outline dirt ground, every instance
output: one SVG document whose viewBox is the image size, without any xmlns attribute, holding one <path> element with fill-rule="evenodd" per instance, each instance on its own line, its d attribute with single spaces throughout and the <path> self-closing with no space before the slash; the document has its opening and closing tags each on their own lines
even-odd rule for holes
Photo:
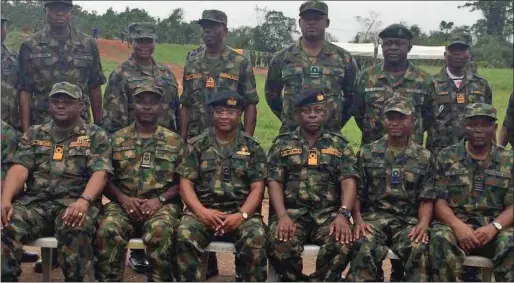
<svg viewBox="0 0 514 283">
<path fill-rule="evenodd" d="M 235 280 L 235 276 L 234 255 L 222 253 L 217 255 L 218 259 L 219 275 L 208 280 L 212 282 L 227 282 Z M 22 268 L 23 272 L 20 278 L 20 281 L 27 282 L 34 282 L 41 281 L 41 274 L 33 273 L 33 263 L 23 263 Z M 134 282 L 142 282 L 146 281 L 145 276 L 136 273 L 131 268 L 127 267 L 125 271 L 125 281 Z M 309 274 L 313 272 L 315 268 L 315 263 L 316 257 L 312 256 L 308 256 L 303 259 L 304 265 L 304 273 Z M 52 281 L 62 282 L 64 279 L 61 269 L 59 268 L 53 270 L 51 275 Z M 390 264 L 389 260 L 385 260 L 383 265 L 385 280 L 389 282 L 390 272 Z M 269 205 L 266 199 L 263 204 L 263 211 L 265 222 L 267 222 L 267 216 L 269 209 Z M 26 247 L 26 250 L 40 253 L 39 249 L 30 247 Z"/>
</svg>

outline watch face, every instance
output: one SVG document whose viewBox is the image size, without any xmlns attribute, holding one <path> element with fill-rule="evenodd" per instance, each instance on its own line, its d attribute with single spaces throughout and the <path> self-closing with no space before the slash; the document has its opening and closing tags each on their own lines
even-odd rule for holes
<svg viewBox="0 0 514 283">
<path fill-rule="evenodd" d="M 165 202 L 166 200 L 163 196 L 159 196 L 159 199 L 161 202 Z"/>
<path fill-rule="evenodd" d="M 248 218 L 248 214 L 245 212 L 242 213 L 244 219 L 247 219 Z"/>
</svg>

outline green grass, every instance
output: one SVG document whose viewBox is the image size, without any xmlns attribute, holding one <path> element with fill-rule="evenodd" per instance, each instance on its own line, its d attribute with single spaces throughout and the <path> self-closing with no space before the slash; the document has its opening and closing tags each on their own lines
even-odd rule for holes
<svg viewBox="0 0 514 283">
<path fill-rule="evenodd" d="M 185 65 L 185 59 L 188 53 L 198 47 L 195 45 L 188 45 L 166 44 L 158 44 L 154 51 L 154 56 L 155 60 L 163 63 L 172 64 Z"/>
</svg>

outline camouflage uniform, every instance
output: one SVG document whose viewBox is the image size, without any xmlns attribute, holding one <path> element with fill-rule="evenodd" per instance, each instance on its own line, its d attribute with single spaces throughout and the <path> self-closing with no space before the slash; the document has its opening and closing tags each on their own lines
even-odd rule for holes
<svg viewBox="0 0 514 283">
<path fill-rule="evenodd" d="M 389 248 L 399 257 L 405 269 L 405 281 L 428 281 L 429 264 L 428 249 L 428 244 L 412 242 L 408 235 L 419 221 L 418 216 L 418 207 L 421 202 L 435 199 L 435 192 L 433 186 L 434 159 L 430 151 L 417 144 L 411 139 L 405 149 L 400 152 L 394 151 L 387 146 L 387 135 L 379 140 L 362 146 L 358 154 L 358 166 L 362 181 L 358 194 L 363 210 L 362 216 L 365 222 L 371 226 L 373 233 L 359 239 L 354 245 L 355 256 L 350 266 L 349 281 L 374 281 L 378 269 L 387 255 Z M 386 108 L 383 112 L 395 111 L 408 115 L 414 113 L 414 106 L 407 100 L 401 101 L 397 98 L 391 98 L 386 103 Z"/>
<path fill-rule="evenodd" d="M 224 147 L 217 145 L 214 129 L 212 128 L 195 138 L 188 140 L 188 154 L 178 168 L 177 173 L 195 184 L 195 192 L 202 205 L 209 209 L 215 209 L 229 214 L 238 213 L 249 195 L 252 183 L 264 181 L 266 177 L 266 156 L 262 148 L 257 141 L 239 129 L 233 143 Z M 265 281 L 267 276 L 267 259 L 266 254 L 267 240 L 266 229 L 258 208 L 254 214 L 249 216 L 236 230 L 222 237 L 223 240 L 233 242 L 235 246 L 236 276 L 244 281 Z M 190 210 L 186 209 L 180 223 L 177 234 L 177 251 L 179 275 L 179 281 L 200 281 L 202 269 L 200 263 L 204 250 L 211 241 L 215 240 L 214 231 L 204 225 Z M 220 94 L 216 94 L 220 96 L 212 100 L 218 100 L 225 97 Z M 241 98 L 237 103 L 243 103 Z"/>
<path fill-rule="evenodd" d="M 19 137 L 19 133 L 8 124 L 2 120 L 1 123 L 1 180 L 3 181 L 9 168 L 10 164 L 10 160 L 16 149 Z"/>
<path fill-rule="evenodd" d="M 68 206 L 76 201 L 82 194 L 91 175 L 97 171 L 112 172 L 111 158 L 112 152 L 110 142 L 106 132 L 96 125 L 87 124 L 80 118 L 66 137 L 56 132 L 56 126 L 53 120 L 41 125 L 32 126 L 22 137 L 17 150 L 11 160 L 13 164 L 18 164 L 28 169 L 30 173 L 26 183 L 27 189 L 22 195 L 13 202 L 13 214 L 10 224 L 2 229 L 2 281 L 14 281 L 21 273 L 20 261 L 23 250 L 23 245 L 45 236 L 56 236 L 58 243 L 59 261 L 66 281 L 82 281 L 88 269 L 92 268 L 93 250 L 91 243 L 95 235 L 95 220 L 98 213 L 98 202 L 89 209 L 82 226 L 72 227 L 64 224 L 62 217 Z M 81 95 L 79 87 L 65 83 L 57 83 L 51 93 L 60 93 L 64 91 Z"/>
<path fill-rule="evenodd" d="M 13 49 L 6 46 L 4 42 L 2 42 L 1 47 L 1 90 L 1 119 L 17 130 L 21 130 L 18 93 L 18 53 Z M 2 24 L 8 20 L 2 15 Z"/>
<path fill-rule="evenodd" d="M 504 119 L 503 126 L 507 129 L 508 133 L 508 142 L 512 145 L 510 146 L 514 147 L 514 92 L 512 92 L 510 96 L 509 101 L 507 108 L 506 114 Z"/>
<path fill-rule="evenodd" d="M 514 155 L 512 151 L 493 144 L 487 159 L 481 162 L 474 159 L 467 153 L 465 139 L 456 144 L 444 149 L 438 154 L 435 181 L 435 186 L 438 198 L 445 199 L 457 218 L 475 229 L 488 225 L 502 212 L 508 207 L 514 205 L 514 187 L 511 173 Z M 459 247 L 455 233 L 451 227 L 440 222 L 435 222 L 430 244 L 434 281 L 454 281 L 460 276 L 466 253 Z M 480 255 L 492 258 L 495 278 L 498 282 L 506 282 L 514 280 L 514 228 L 510 227 L 499 232 L 493 240 L 484 246 L 472 251 L 472 255 Z M 465 117 L 486 116 L 496 119 L 496 109 L 487 104 L 478 103 L 467 106 Z"/>
<path fill-rule="evenodd" d="M 427 148 L 436 154 L 442 149 L 451 145 L 458 143 L 464 136 L 464 130 L 463 117 L 466 106 L 473 103 L 485 103 L 492 104 L 492 92 L 487 81 L 471 71 L 467 69 L 461 84 L 458 88 L 449 76 L 447 72 L 447 66 L 444 66 L 439 73 L 433 77 L 434 88 L 433 99 L 434 121 L 433 126 L 428 130 Z M 451 34 L 448 46 L 455 44 L 459 44 L 470 45 L 469 40 L 464 34 Z"/>
<path fill-rule="evenodd" d="M 308 55 L 302 50 L 301 39 L 276 53 L 272 58 L 269 64 L 265 88 L 266 101 L 273 112 L 282 122 L 280 133 L 292 132 L 299 126 L 294 117 L 294 101 L 303 89 L 321 88 L 328 97 L 328 104 L 329 114 L 326 126 L 330 131 L 339 132 L 351 117 L 349 111 L 354 93 L 354 83 L 358 72 L 358 68 L 355 60 L 349 52 L 329 42 L 325 42 L 314 64 Z M 318 10 L 328 15 L 328 8 L 325 3 L 318 1 L 308 1 L 300 6 L 300 13 L 310 10 Z M 284 93 L 282 98 L 282 89 Z"/>
<path fill-rule="evenodd" d="M 341 206 L 342 190 L 340 183 L 343 179 L 359 177 L 355 167 L 356 161 L 354 153 L 347 140 L 342 136 L 323 128 L 321 136 L 311 148 L 302 137 L 299 126 L 294 132 L 280 134 L 274 141 L 268 155 L 268 182 L 275 181 L 283 185 L 285 207 L 289 216 L 297 226 L 293 241 L 282 242 L 276 238 L 278 221 L 275 211 L 270 208 L 270 244 L 268 252 L 269 259 L 284 281 L 340 281 L 342 273 L 350 260 L 349 254 L 350 250 L 348 245 L 337 242 L 334 235 L 329 236 L 330 226 L 334 220 Z M 302 274 L 302 259 L 303 245 L 311 243 L 321 246 L 316 263 L 316 271 L 309 276 Z M 311 104 L 308 100 L 309 93 L 305 93 L 296 98 L 296 106 Z M 307 165 L 312 151 L 315 151 L 317 165 Z M 319 94 L 318 102 L 326 102 L 331 97 Z"/>
<path fill-rule="evenodd" d="M 169 282 L 175 279 L 170 268 L 174 266 L 172 259 L 173 240 L 179 217 L 182 210 L 182 204 L 178 196 L 164 204 L 153 216 L 141 222 L 132 217 L 114 200 L 104 206 L 100 214 L 98 231 L 96 235 L 96 242 L 97 262 L 96 273 L 98 281 L 123 281 L 123 275 L 125 264 L 125 252 L 128 241 L 131 237 L 141 236 L 146 247 L 150 266 L 146 269 L 148 281 Z M 132 125 L 115 133 L 112 138 L 114 175 L 111 181 L 122 193 L 130 197 L 149 199 L 158 197 L 172 186 L 179 183 L 174 169 L 180 164 L 180 159 L 184 152 L 184 145 L 179 135 L 159 126 L 151 139 L 142 139 L 138 137 L 134 123 Z M 149 162 L 145 164 L 145 155 L 149 155 Z"/>
<path fill-rule="evenodd" d="M 189 117 L 187 138 L 189 139 L 198 135 L 203 131 L 211 126 L 211 122 L 209 110 L 205 103 L 212 98 L 214 93 L 224 90 L 231 90 L 235 91 L 245 99 L 244 105 L 258 104 L 259 100 L 256 90 L 256 84 L 252 66 L 249 59 L 240 54 L 230 47 L 225 46 L 219 60 L 207 58 L 205 48 L 195 51 L 188 57 L 184 68 L 183 85 L 183 93 L 180 98 L 180 103 L 189 108 Z M 223 12 L 215 10 L 207 10 L 203 12 L 201 21 L 212 21 L 227 24 L 227 20 L 226 16 Z"/>
<path fill-rule="evenodd" d="M 70 25 L 70 35 L 65 43 L 61 43 L 56 39 L 51 37 L 48 25 L 46 28 L 26 38 L 20 47 L 19 65 L 20 69 L 19 76 L 19 85 L 20 91 L 26 91 L 32 94 L 31 117 L 31 125 L 43 124 L 51 119 L 48 110 L 48 94 L 55 83 L 63 81 L 78 85 L 84 94 L 90 94 L 89 90 L 105 83 L 106 79 L 103 73 L 97 44 L 95 40 L 88 36 L 75 30 Z M 86 122 L 90 122 L 90 101 L 88 95 L 84 95 L 83 100 L 86 106 L 82 117 Z"/>
<path fill-rule="evenodd" d="M 165 65 L 157 62 L 152 58 L 152 71 L 148 72 L 137 63 L 134 53 L 127 61 L 126 61 L 117 66 L 115 70 L 110 74 L 109 79 L 104 95 L 104 106 L 102 126 L 111 134 L 129 125 L 135 121 L 132 97 L 137 85 L 149 81 L 153 82 L 158 86 L 164 90 L 164 99 L 167 106 L 166 113 L 160 117 L 159 125 L 172 131 L 177 132 L 179 112 L 180 105 L 179 104 L 177 82 L 176 78 L 169 68 Z M 129 31 L 133 39 L 144 38 L 156 38 L 155 31 L 155 25 L 147 23 L 134 23 L 129 26 Z"/>
</svg>

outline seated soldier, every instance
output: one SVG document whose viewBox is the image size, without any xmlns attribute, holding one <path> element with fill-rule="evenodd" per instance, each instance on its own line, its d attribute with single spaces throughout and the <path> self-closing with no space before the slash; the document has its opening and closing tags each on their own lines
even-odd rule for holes
<svg viewBox="0 0 514 283">
<path fill-rule="evenodd" d="M 273 208 L 270 212 L 270 245 L 268 253 L 270 261 L 283 281 L 341 281 L 341 275 L 349 261 L 350 244 L 352 240 L 350 222 L 352 206 L 355 202 L 357 173 L 355 156 L 347 140 L 342 135 L 323 129 L 327 116 L 327 97 L 320 90 L 310 89 L 301 93 L 295 103 L 295 116 L 299 126 L 294 132 L 281 134 L 275 139 L 268 156 L 268 184 L 271 204 Z M 317 259 L 315 272 L 309 276 L 302 273 L 302 259 L 303 245 L 311 243 L 321 246 Z"/>
<path fill-rule="evenodd" d="M 202 272 L 201 259 L 205 249 L 211 241 L 218 239 L 233 242 L 235 246 L 236 276 L 243 281 L 265 281 L 267 276 L 267 260 L 266 255 L 267 239 L 264 224 L 260 213 L 264 190 L 264 181 L 266 177 L 266 156 L 264 151 L 256 140 L 238 128 L 243 107 L 243 98 L 234 91 L 227 90 L 216 93 L 208 103 L 211 109 L 214 126 L 202 134 L 188 140 L 188 153 L 177 170 L 181 177 L 180 186 L 180 194 L 187 207 L 183 215 L 177 233 L 176 248 L 178 263 L 179 281 L 200 281 Z"/>
<path fill-rule="evenodd" d="M 40 237 L 55 236 L 58 242 L 58 260 L 66 281 L 82 281 L 94 258 L 92 243 L 96 231 L 95 222 L 98 212 L 99 202 L 95 201 L 100 194 L 112 169 L 111 162 L 112 151 L 107 134 L 103 129 L 93 124 L 87 124 L 79 117 L 84 108 L 81 89 L 77 86 L 64 82 L 54 84 L 49 96 L 49 110 L 52 120 L 42 125 L 32 126 L 22 137 L 17 150 L 11 160 L 13 164 L 9 170 L 2 191 L 2 265 L 2 281 L 16 281 L 21 272 L 20 261 L 24 245 Z M 26 181 L 27 188 L 24 193 L 16 198 L 23 188 Z"/>
<path fill-rule="evenodd" d="M 135 123 L 116 132 L 112 138 L 114 175 L 106 187 L 105 194 L 112 201 L 103 207 L 99 217 L 99 224 L 96 240 L 97 264 L 96 269 L 98 281 L 123 281 L 126 246 L 130 238 L 141 236 L 149 258 L 149 266 L 146 270 L 148 281 L 171 281 L 175 279 L 172 272 L 175 263 L 172 259 L 173 239 L 182 209 L 182 205 L 178 192 L 178 175 L 175 175 L 175 168 L 180 164 L 185 146 L 180 136 L 158 124 L 160 116 L 165 112 L 166 105 L 163 99 L 163 90 L 149 81 L 137 86 L 133 94 Z"/>
<path fill-rule="evenodd" d="M 433 184 L 434 159 L 430 152 L 415 142 L 410 136 L 415 124 L 414 107 L 410 101 L 397 97 L 392 97 L 386 101 L 384 111 L 384 123 L 386 135 L 377 141 L 362 146 L 358 154 L 358 166 L 362 181 L 355 207 L 354 216 L 356 227 L 354 233 L 356 241 L 353 249 L 354 257 L 350 265 L 348 281 L 374 281 L 378 270 L 390 249 L 398 256 L 405 269 L 404 281 L 429 281 L 428 270 L 429 259 L 428 242 L 429 238 L 428 229 L 431 220 L 435 195 Z"/>
<path fill-rule="evenodd" d="M 497 127 L 497 118 L 496 109 L 489 104 L 475 103 L 467 106 L 465 114 L 465 139 L 458 143 L 442 150 L 438 156 L 435 177 L 435 185 L 438 199 L 435 204 L 435 214 L 437 221 L 434 226 L 430 246 L 434 281 L 454 281 L 459 279 L 466 255 L 478 255 L 491 258 L 493 262 L 495 280 L 499 282 L 512 282 L 514 278 L 514 230 L 512 226 L 514 219 L 514 188 L 512 174 L 513 152 L 495 144 L 493 140 Z"/>
</svg>

